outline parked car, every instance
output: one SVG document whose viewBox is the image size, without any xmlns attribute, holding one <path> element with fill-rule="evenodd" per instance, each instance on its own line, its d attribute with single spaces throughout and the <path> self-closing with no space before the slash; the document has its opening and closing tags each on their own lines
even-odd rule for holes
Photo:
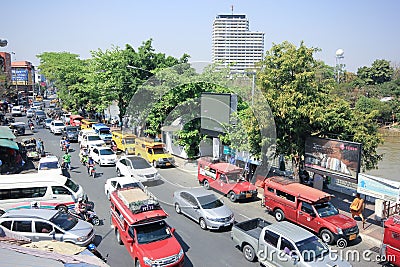
<svg viewBox="0 0 400 267">
<path fill-rule="evenodd" d="M 155 181 L 161 179 L 160 175 L 156 169 L 148 163 L 148 161 L 141 157 L 137 156 L 122 156 L 116 163 L 116 168 L 117 176 L 122 176 L 133 177 L 141 182 L 146 182 Z"/>
<path fill-rule="evenodd" d="M 53 120 L 50 125 L 50 132 L 54 134 L 60 134 L 62 133 L 62 129 L 65 127 L 64 123 L 60 120 Z"/>
<path fill-rule="evenodd" d="M 23 122 L 14 122 L 9 125 L 9 127 L 13 132 L 16 135 L 24 135 L 25 133 L 26 124 Z"/>
<path fill-rule="evenodd" d="M 27 110 L 26 113 L 27 118 L 32 118 L 34 115 L 34 111 L 35 113 L 36 107 L 35 109 L 31 108 Z"/>
<path fill-rule="evenodd" d="M 82 246 L 86 246 L 90 244 L 95 237 L 95 233 L 92 225 L 69 214 L 58 210 L 40 209 L 36 209 L 25 209 L 11 210 L 3 214 L 0 218 L 0 225 L 12 231 L 31 239 L 33 241 L 50 240 L 54 239 L 59 241 L 70 242 Z"/>
<path fill-rule="evenodd" d="M 101 166 L 104 165 L 115 165 L 117 160 L 117 156 L 116 154 L 111 148 L 107 147 L 91 147 L 90 150 L 89 154 L 93 159 L 96 162 Z"/>
<path fill-rule="evenodd" d="M 50 129 L 51 122 L 54 120 L 50 118 L 46 118 L 48 119 L 45 119 L 45 127 L 46 129 Z"/>
<path fill-rule="evenodd" d="M 234 214 L 222 201 L 209 191 L 203 188 L 187 188 L 189 189 L 179 190 L 173 193 L 173 202 L 175 207 L 175 211 L 179 214 L 184 214 L 198 223 L 203 230 L 210 229 L 231 228 L 234 222 Z"/>
<path fill-rule="evenodd" d="M 78 142 L 78 139 L 79 127 L 75 126 L 65 126 L 62 131 L 62 135 L 63 137 L 67 137 L 71 142 Z"/>
<path fill-rule="evenodd" d="M 134 187 L 143 188 L 144 186 L 138 181 L 131 177 L 113 177 L 115 178 L 110 178 L 106 180 L 104 188 L 107 198 L 110 199 L 110 194 L 116 190 L 118 190 L 124 188 L 130 188 Z"/>
</svg>

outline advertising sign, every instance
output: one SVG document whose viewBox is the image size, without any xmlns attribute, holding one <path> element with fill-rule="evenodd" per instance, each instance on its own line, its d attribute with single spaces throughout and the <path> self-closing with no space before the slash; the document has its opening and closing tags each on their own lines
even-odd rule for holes
<svg viewBox="0 0 400 267">
<path fill-rule="evenodd" d="M 364 174 L 359 174 L 358 181 L 357 192 L 363 194 L 374 197 L 376 198 L 393 202 L 397 202 L 399 200 L 400 188 L 400 182 L 398 182 L 378 177 L 368 175 Z"/>
<path fill-rule="evenodd" d="M 305 150 L 305 165 L 306 169 L 317 173 L 335 177 L 338 178 L 345 178 L 357 181 L 357 176 L 360 170 L 361 148 L 361 144 L 359 143 L 314 137 L 310 137 L 306 139 Z"/>
<path fill-rule="evenodd" d="M 20 82 L 28 82 L 28 70 L 26 69 L 12 69 L 12 81 L 15 82 L 15 81 Z"/>
</svg>

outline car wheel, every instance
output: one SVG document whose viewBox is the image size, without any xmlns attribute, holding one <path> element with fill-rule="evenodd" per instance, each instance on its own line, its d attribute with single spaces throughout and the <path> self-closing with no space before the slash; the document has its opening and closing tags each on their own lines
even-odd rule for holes
<svg viewBox="0 0 400 267">
<path fill-rule="evenodd" d="M 208 190 L 209 188 L 210 190 L 210 186 L 208 180 L 204 180 L 203 183 L 204 188 Z"/>
<path fill-rule="evenodd" d="M 153 161 L 152 164 L 155 169 L 157 166 L 157 165 L 156 161 Z"/>
<path fill-rule="evenodd" d="M 108 191 L 106 192 L 107 198 L 109 201 L 110 199 L 110 192 Z"/>
<path fill-rule="evenodd" d="M 119 177 L 123 176 L 122 175 L 121 172 L 119 168 L 116 169 L 117 175 Z"/>
<path fill-rule="evenodd" d="M 280 209 L 276 209 L 274 213 L 274 215 L 275 219 L 279 222 L 284 220 L 285 218 L 284 212 Z"/>
<path fill-rule="evenodd" d="M 237 198 L 237 195 L 232 191 L 230 191 L 228 195 L 229 198 L 231 202 L 236 202 Z"/>
<path fill-rule="evenodd" d="M 200 228 L 204 230 L 207 230 L 207 225 L 204 219 L 202 218 L 200 218 L 199 221 Z"/>
<path fill-rule="evenodd" d="M 62 211 L 66 213 L 68 212 L 68 208 L 64 205 L 59 205 L 61 206 L 56 207 L 56 209 Z"/>
<path fill-rule="evenodd" d="M 179 214 L 181 214 L 181 209 L 179 204 L 177 203 L 175 203 L 175 211 Z"/>
<path fill-rule="evenodd" d="M 333 234 L 328 229 L 324 229 L 320 232 L 320 236 L 322 240 L 322 241 L 328 244 L 332 244 L 334 240 Z"/>
<path fill-rule="evenodd" d="M 6 212 L 4 210 L 0 210 L 0 216 L 4 214 Z"/>
<path fill-rule="evenodd" d="M 135 267 L 141 267 L 140 261 L 137 259 L 135 262 Z"/>
<path fill-rule="evenodd" d="M 118 229 L 116 229 L 115 234 L 116 234 L 116 238 L 119 245 L 122 245 L 123 243 Z"/>
<path fill-rule="evenodd" d="M 100 225 L 100 219 L 98 217 L 94 217 L 92 220 L 93 225 L 98 226 Z"/>
<path fill-rule="evenodd" d="M 243 247 L 243 250 L 242 251 L 245 258 L 247 260 L 250 262 L 253 262 L 254 261 L 256 256 L 255 255 L 255 251 L 253 247 L 251 245 L 247 244 Z"/>
<path fill-rule="evenodd" d="M 125 153 L 124 151 L 125 155 L 128 155 L 129 154 L 128 149 L 125 149 Z"/>
</svg>

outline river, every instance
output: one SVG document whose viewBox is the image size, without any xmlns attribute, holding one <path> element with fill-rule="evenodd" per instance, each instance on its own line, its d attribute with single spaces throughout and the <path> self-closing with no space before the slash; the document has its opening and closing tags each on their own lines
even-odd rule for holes
<svg viewBox="0 0 400 267">
<path fill-rule="evenodd" d="M 400 136 L 391 136 L 389 137 L 385 137 L 385 143 L 378 147 L 377 151 L 379 154 L 383 154 L 383 160 L 378 163 L 378 169 L 369 170 L 364 173 L 400 182 Z"/>
</svg>

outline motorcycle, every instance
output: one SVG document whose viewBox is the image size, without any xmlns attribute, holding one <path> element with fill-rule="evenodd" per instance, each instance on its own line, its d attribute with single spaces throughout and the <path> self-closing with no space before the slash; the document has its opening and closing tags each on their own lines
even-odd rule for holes
<svg viewBox="0 0 400 267">
<path fill-rule="evenodd" d="M 70 143 L 63 143 L 61 147 L 61 149 L 62 151 L 66 151 L 70 152 Z"/>
<path fill-rule="evenodd" d="M 80 155 L 80 161 L 84 167 L 85 166 L 86 166 L 88 159 L 88 155 L 84 155 L 80 154 L 79 157 Z"/>
<path fill-rule="evenodd" d="M 99 226 L 101 222 L 99 218 L 96 214 L 92 207 L 91 207 L 92 205 L 85 203 L 86 207 L 86 208 L 83 214 L 84 214 L 85 220 L 86 221 L 92 224 L 92 225 Z M 69 208 L 68 213 L 75 217 L 79 219 L 83 219 L 82 218 L 79 214 L 78 215 L 74 209 L 70 209 Z"/>
<path fill-rule="evenodd" d="M 89 170 L 89 175 L 93 177 L 94 178 L 96 178 L 96 170 L 94 166 L 95 165 L 90 164 L 92 165 L 89 165 L 88 169 L 89 168 L 88 172 Z"/>
<path fill-rule="evenodd" d="M 29 127 L 32 132 L 34 131 L 34 125 L 31 121 L 31 123 L 29 123 Z"/>
</svg>

